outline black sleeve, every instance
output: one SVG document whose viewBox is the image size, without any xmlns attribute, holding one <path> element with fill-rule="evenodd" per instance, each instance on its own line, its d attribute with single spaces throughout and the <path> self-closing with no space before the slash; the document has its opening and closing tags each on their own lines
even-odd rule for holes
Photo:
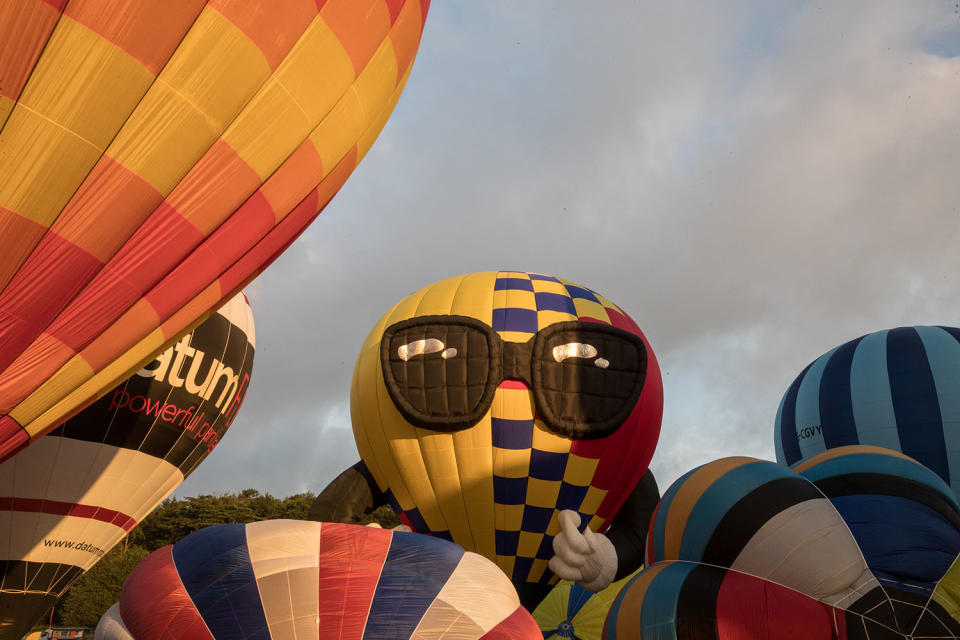
<svg viewBox="0 0 960 640">
<path fill-rule="evenodd" d="M 618 559 L 618 568 L 614 580 L 619 580 L 638 569 L 643 564 L 646 539 L 650 519 L 660 498 L 658 486 L 652 472 L 648 469 L 640 482 L 617 513 L 606 535 L 614 545 Z"/>
<path fill-rule="evenodd" d="M 359 524 L 363 516 L 387 503 L 385 496 L 380 492 L 372 476 L 362 460 L 342 473 L 323 489 L 310 508 L 308 518 L 314 521 Z"/>
</svg>

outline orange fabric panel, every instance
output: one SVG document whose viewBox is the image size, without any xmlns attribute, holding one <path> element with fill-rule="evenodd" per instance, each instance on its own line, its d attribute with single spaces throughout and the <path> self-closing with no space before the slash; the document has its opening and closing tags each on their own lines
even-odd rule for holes
<svg viewBox="0 0 960 640">
<path fill-rule="evenodd" d="M 286 0 L 279 4 L 277 0 L 210 0 L 210 7 L 218 11 L 248 37 L 261 50 L 272 72 L 277 68 L 318 13 L 316 2 L 312 0 Z"/>
<path fill-rule="evenodd" d="M 117 321 L 96 338 L 81 352 L 83 357 L 95 371 L 99 371 L 117 359 L 118 354 L 122 354 L 131 348 L 160 324 L 160 320 L 150 304 L 141 298 Z"/>
<path fill-rule="evenodd" d="M 0 33 L 17 34 L 16 38 L 0 40 L 0 95 L 15 99 L 19 96 L 48 38 L 60 16 L 60 11 L 49 4 L 36 0 L 3 0 L 0 4 Z"/>
<path fill-rule="evenodd" d="M 332 199 L 345 182 L 357 165 L 358 159 L 357 147 L 353 147 L 345 156 L 323 180 L 318 186 L 316 190 L 318 194 L 317 211 L 321 211 Z"/>
<path fill-rule="evenodd" d="M 217 303 L 227 298 L 218 281 L 214 281 L 169 318 L 162 323 L 161 330 L 165 341 L 173 340 L 185 332 L 190 326 L 198 324 L 203 321 L 212 314 L 214 309 L 218 309 L 221 305 Z"/>
<path fill-rule="evenodd" d="M 66 7 L 65 15 L 69 16 L 117 46 L 141 63 L 154 75 L 158 74 L 196 18 L 205 4 L 204 0 L 72 0 Z"/>
<path fill-rule="evenodd" d="M 4 207 L 0 206 L 0 238 L 4 240 L 5 252 L 0 255 L 0 293 L 3 290 L 43 236 L 47 228 L 36 222 Z"/>
<path fill-rule="evenodd" d="M 321 10 L 321 16 L 336 36 L 350 57 L 357 75 L 362 71 L 389 31 L 391 24 L 388 6 L 381 0 L 328 0 Z"/>
<path fill-rule="evenodd" d="M 162 201 L 162 195 L 144 179 L 108 156 L 102 156 L 58 219 L 54 223 L 52 230 L 84 249 L 104 263 L 109 261 L 122 245 Z"/>
<path fill-rule="evenodd" d="M 237 153 L 231 146 L 222 140 L 218 140 L 188 173 L 168 198 L 168 203 L 206 236 L 214 230 L 244 202 L 261 184 L 259 176 Z"/>
<path fill-rule="evenodd" d="M 412 64 L 418 48 L 422 30 L 422 17 L 419 2 L 407 1 L 401 11 L 391 31 L 390 36 L 396 58 L 398 71 L 397 85 L 401 82 L 405 72 Z"/>
<path fill-rule="evenodd" d="M 275 211 L 289 211 L 299 203 L 317 184 L 319 177 L 323 175 L 323 163 L 312 141 L 308 138 L 300 146 L 277 170 L 262 187 L 263 195 Z"/>
<path fill-rule="evenodd" d="M 0 413 L 8 412 L 38 387 L 38 380 L 45 380 L 52 376 L 60 367 L 76 354 L 74 350 L 51 335 L 44 333 L 35 339 L 29 349 L 11 363 L 0 380 Z"/>
</svg>

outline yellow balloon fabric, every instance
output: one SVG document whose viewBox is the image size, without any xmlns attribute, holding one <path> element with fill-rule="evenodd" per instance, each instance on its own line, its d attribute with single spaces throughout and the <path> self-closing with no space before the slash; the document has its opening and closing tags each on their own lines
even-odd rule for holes
<svg viewBox="0 0 960 640">
<path fill-rule="evenodd" d="M 197 324 L 265 268 L 323 209 L 371 146 L 396 104 L 412 66 L 430 1 L 426 0 L 87 0 L 14 0 L 0 3 L 0 461 L 30 443 L 120 381 Z"/>
<path fill-rule="evenodd" d="M 559 582 L 533 612 L 533 616 L 542 632 L 544 640 L 555 638 L 575 638 L 579 640 L 601 640 L 606 617 L 615 599 L 624 585 L 640 572 L 642 568 L 596 593 L 585 590 L 576 583 L 565 580 Z"/>
</svg>

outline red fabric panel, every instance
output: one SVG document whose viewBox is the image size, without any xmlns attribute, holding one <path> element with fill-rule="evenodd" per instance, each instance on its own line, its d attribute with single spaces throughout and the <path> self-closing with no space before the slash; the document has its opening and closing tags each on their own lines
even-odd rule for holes
<svg viewBox="0 0 960 640">
<path fill-rule="evenodd" d="M 137 640 L 168 640 L 176 638 L 195 640 L 214 640 L 182 584 L 172 559 L 172 544 L 152 553 L 140 563 L 128 577 L 124 584 L 120 601 L 120 613 L 126 627 Z"/>
<path fill-rule="evenodd" d="M 403 6 L 404 6 L 405 0 L 384 0 L 387 6 L 390 14 L 390 20 L 391 24 L 394 24 Z"/>
<path fill-rule="evenodd" d="M 758 637 L 770 640 L 834 640 L 832 620 L 832 608 L 798 592 L 756 577 L 728 570 L 717 597 L 716 609 L 718 640 L 753 640 Z"/>
<path fill-rule="evenodd" d="M 15 323 L 4 323 L 0 328 L 0 370 L 5 369 L 53 320 L 56 316 L 81 290 L 85 282 L 93 277 L 103 265 L 98 259 L 71 242 L 50 231 L 45 236 L 0 297 L 0 313 L 16 319 Z"/>
<path fill-rule="evenodd" d="M 224 272 L 273 228 L 275 217 L 274 212 L 261 191 L 257 191 L 199 247 L 153 289 L 146 297 L 161 319 L 166 319 Z"/>
<path fill-rule="evenodd" d="M 427 16 L 430 5 L 431 0 L 420 0 L 421 12 L 421 31 L 424 24 Z"/>
<path fill-rule="evenodd" d="M 70 305 L 48 331 L 78 352 L 96 336 L 101 333 L 151 288 L 178 265 L 203 239 L 202 234 L 177 211 L 164 202 L 90 284 L 84 292 Z"/>
<path fill-rule="evenodd" d="M 10 496 L 0 498 L 0 511 L 13 511 L 31 513 L 41 513 L 77 517 L 97 520 L 108 523 L 124 528 L 131 520 L 136 526 L 136 522 L 132 517 L 117 511 L 91 505 L 58 501 L 46 499 L 35 499 Z"/>
<path fill-rule="evenodd" d="M 0 256 L 0 292 L 2 292 L 7 284 L 27 258 L 46 232 L 48 228 L 0 205 L 0 238 L 3 238 L 5 253 Z"/>
<path fill-rule="evenodd" d="M 518 607 L 513 613 L 481 637 L 480 640 L 541 640 L 544 636 L 534 619 L 528 611 L 522 607 Z"/>
<path fill-rule="evenodd" d="M 12 418 L 8 416 L 2 416 L 0 419 L 0 462 L 11 456 L 22 448 L 28 444 L 29 437 L 26 431 Z"/>
<path fill-rule="evenodd" d="M 389 530 L 365 530 L 356 535 L 359 525 L 322 523 L 318 569 L 319 577 L 319 638 L 336 638 L 340 640 L 362 640 L 366 618 L 393 535 Z"/>
</svg>

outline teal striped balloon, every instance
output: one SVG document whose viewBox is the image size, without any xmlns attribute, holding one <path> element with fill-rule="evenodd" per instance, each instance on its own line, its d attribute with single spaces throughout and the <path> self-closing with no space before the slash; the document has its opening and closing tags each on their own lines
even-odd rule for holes
<svg viewBox="0 0 960 640">
<path fill-rule="evenodd" d="M 940 326 L 915 326 L 878 331 L 853 340 L 831 350 L 806 367 L 787 389 L 778 410 L 775 425 L 775 446 L 778 462 L 789 464 L 836 447 L 861 444 L 878 446 L 905 453 L 935 472 L 957 492 L 960 487 L 960 329 Z"/>
</svg>

